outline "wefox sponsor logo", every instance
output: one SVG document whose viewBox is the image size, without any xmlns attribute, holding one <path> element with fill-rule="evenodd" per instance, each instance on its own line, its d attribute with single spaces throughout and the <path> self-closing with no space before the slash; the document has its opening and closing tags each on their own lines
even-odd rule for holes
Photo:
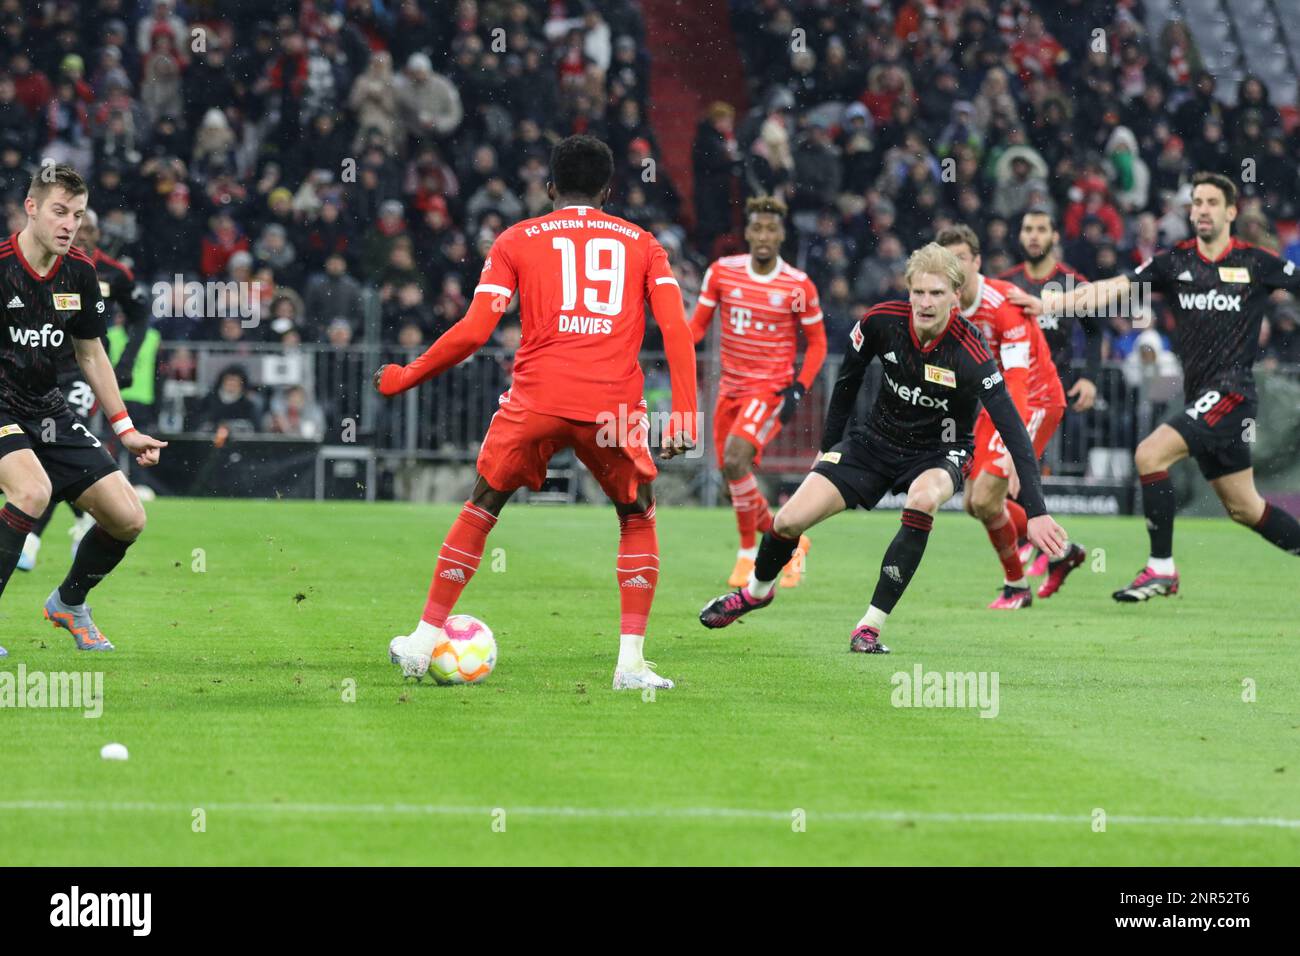
<svg viewBox="0 0 1300 956">
<path fill-rule="evenodd" d="M 104 696 L 104 672 L 60 672 L 28 671 L 24 664 L 19 664 L 16 672 L 0 671 L 0 709 L 82 709 L 84 718 L 96 719 L 102 716 Z"/>
<path fill-rule="evenodd" d="M 134 936 L 148 936 L 151 931 L 151 893 L 82 893 L 77 885 L 73 885 L 69 893 L 56 893 L 51 898 L 50 925 L 56 927 L 130 927 Z"/>
<path fill-rule="evenodd" d="M 1180 306 L 1185 309 L 1207 310 L 1223 312 L 1240 312 L 1242 307 L 1242 295 L 1228 295 L 1215 290 L 1203 293 L 1179 293 L 1177 297 Z"/>
<path fill-rule="evenodd" d="M 999 672 L 951 672 L 925 671 L 920 662 L 914 665 L 912 672 L 898 671 L 891 678 L 891 705 L 897 708 L 965 708 L 978 709 L 980 718 L 995 718 L 999 712 Z"/>
<path fill-rule="evenodd" d="M 900 399 L 913 405 L 945 411 L 949 410 L 947 398 L 937 399 L 924 394 L 918 386 L 899 385 L 886 372 L 883 377 L 885 381 Z"/>
<path fill-rule="evenodd" d="M 61 329 L 56 328 L 49 323 L 45 323 L 39 330 L 31 328 L 18 328 L 14 326 L 9 326 L 9 332 L 11 340 L 14 344 L 43 348 L 60 346 L 65 338 L 65 332 Z"/>
</svg>

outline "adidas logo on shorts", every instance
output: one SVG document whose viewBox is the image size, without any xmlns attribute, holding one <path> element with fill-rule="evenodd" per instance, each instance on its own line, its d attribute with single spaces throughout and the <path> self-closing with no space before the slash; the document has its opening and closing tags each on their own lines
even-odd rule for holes
<svg viewBox="0 0 1300 956">
<path fill-rule="evenodd" d="M 648 589 L 652 587 L 649 581 L 643 575 L 639 574 L 622 582 L 620 586 L 624 588 L 632 587 L 637 588 Z"/>
<path fill-rule="evenodd" d="M 440 573 L 439 577 L 444 578 L 459 584 L 464 584 L 466 579 L 464 572 L 459 568 L 450 568 Z"/>
</svg>

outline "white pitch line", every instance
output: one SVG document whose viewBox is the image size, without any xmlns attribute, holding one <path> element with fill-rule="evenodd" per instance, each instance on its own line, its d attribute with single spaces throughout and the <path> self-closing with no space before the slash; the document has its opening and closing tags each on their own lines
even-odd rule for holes
<svg viewBox="0 0 1300 956">
<path fill-rule="evenodd" d="M 788 811 L 717 807 L 642 808 L 541 806 L 472 807 L 455 805 L 311 803 L 289 802 L 253 803 L 198 802 L 191 804 L 150 802 L 94 802 L 94 810 L 127 813 L 190 813 L 199 807 L 209 812 L 335 816 L 362 815 L 427 816 L 489 816 L 501 809 L 512 815 L 563 818 L 622 819 L 747 819 L 789 822 L 795 809 Z M 849 823 L 897 822 L 993 824 L 1047 824 L 1092 825 L 1091 814 L 941 812 L 889 810 L 843 811 L 804 810 L 807 820 Z M 1175 826 L 1235 828 L 1254 827 L 1300 830 L 1300 819 L 1269 817 L 1194 817 L 1115 815 L 1106 815 L 1106 824 L 1156 827 Z M 88 805 L 83 801 L 16 801 L 0 801 L 0 812 L 84 812 Z"/>
</svg>

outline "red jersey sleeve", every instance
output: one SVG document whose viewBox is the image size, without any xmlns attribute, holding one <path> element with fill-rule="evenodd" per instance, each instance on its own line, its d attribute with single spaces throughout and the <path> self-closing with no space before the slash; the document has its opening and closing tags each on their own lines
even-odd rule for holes
<svg viewBox="0 0 1300 956">
<path fill-rule="evenodd" d="M 494 242 L 484 263 L 474 294 L 486 293 L 496 296 L 506 296 L 507 303 L 502 303 L 501 312 L 518 288 L 518 275 L 511 247 L 511 232 L 506 232 L 499 236 Z"/>
<path fill-rule="evenodd" d="M 719 294 L 717 280 L 716 263 L 709 266 L 704 275 L 699 296 L 690 322 L 693 338 L 696 343 L 702 340 L 707 333 L 718 303 Z"/>
<path fill-rule="evenodd" d="M 820 371 L 827 353 L 827 340 L 818 291 L 811 278 L 805 276 L 796 289 L 793 311 L 798 320 L 806 341 L 806 349 L 798 380 L 805 390 L 810 389 Z"/>
<path fill-rule="evenodd" d="M 646 296 L 650 301 L 654 317 L 661 330 L 670 375 L 672 399 L 672 415 L 664 437 L 669 438 L 681 431 L 694 442 L 697 435 L 697 404 L 695 354 L 684 312 L 679 285 L 672 274 L 666 253 L 658 241 L 650 238 L 646 269 Z"/>
<path fill-rule="evenodd" d="M 1028 402 L 1031 355 L 1031 340 L 1030 331 L 1024 311 L 1008 299 L 1002 302 L 994 314 L 994 325 L 997 342 L 989 344 L 995 349 L 1005 378 L 1008 392 L 1024 420 L 1029 418 Z"/>
</svg>

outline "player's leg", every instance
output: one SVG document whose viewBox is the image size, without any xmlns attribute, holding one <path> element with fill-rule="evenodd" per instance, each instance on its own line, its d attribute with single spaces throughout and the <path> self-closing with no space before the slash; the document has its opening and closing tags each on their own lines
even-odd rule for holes
<svg viewBox="0 0 1300 956">
<path fill-rule="evenodd" d="M 390 660 L 401 668 L 404 676 L 422 677 L 427 671 L 443 627 L 459 598 L 479 567 L 487 538 L 514 489 L 503 491 L 493 487 L 480 474 L 471 493 L 440 546 L 424 609 L 414 631 L 394 638 L 389 644 Z"/>
<path fill-rule="evenodd" d="M 728 486 L 728 490 L 736 520 L 740 541 L 735 564 L 728 581 L 729 586 L 741 586 L 747 581 L 757 554 L 757 534 L 765 532 L 771 523 L 769 506 L 758 484 L 752 467 L 757 453 L 757 447 L 735 434 L 726 434 L 722 445 L 720 466 Z"/>
<path fill-rule="evenodd" d="M 649 618 L 659 579 L 659 552 L 655 515 L 655 502 L 652 483 L 638 485 L 632 502 L 615 502 L 619 525 L 619 543 L 615 568 L 620 600 L 620 643 L 612 689 L 672 689 L 673 681 L 654 673 L 654 664 L 644 658 L 644 645 Z"/>
<path fill-rule="evenodd" d="M 570 441 L 569 423 L 559 418 L 504 405 L 493 416 L 478 456 L 476 485 L 441 545 L 424 609 L 414 632 L 393 638 L 389 645 L 389 659 L 408 677 L 421 678 L 427 671 L 443 625 L 480 563 L 487 537 L 506 503 L 518 487 L 542 488 L 551 456 Z"/>
<path fill-rule="evenodd" d="M 34 569 L 40 550 L 43 536 L 58 506 L 58 500 L 51 500 L 46 509 L 33 525 L 33 529 L 28 535 L 17 566 L 19 570 L 30 571 Z M 74 557 L 81 540 L 94 524 L 93 518 L 70 500 L 67 504 L 74 516 L 74 522 L 68 533 L 72 538 L 71 550 Z"/>
<path fill-rule="evenodd" d="M 1252 468 L 1212 479 L 1210 483 L 1229 515 L 1234 521 L 1252 529 L 1274 545 L 1293 555 L 1300 555 L 1300 523 L 1290 513 L 1266 501 L 1256 489 Z"/>
<path fill-rule="evenodd" d="M 95 522 L 93 516 L 79 507 L 75 502 L 69 501 L 68 506 L 74 517 L 73 523 L 67 532 L 71 538 L 71 551 L 74 556 L 83 538 L 94 526 Z"/>
<path fill-rule="evenodd" d="M 919 566 L 927 544 L 934 517 L 941 506 L 954 495 L 957 487 L 952 473 L 947 467 L 932 467 L 920 473 L 909 485 L 898 531 L 888 547 L 882 560 L 880 575 L 868 610 L 859 622 L 851 640 L 851 651 L 866 653 L 888 653 L 889 649 L 879 641 L 880 632 Z"/>
<path fill-rule="evenodd" d="M 998 597 L 988 606 L 993 609 L 1016 609 L 1029 606 L 1033 599 L 1025 578 L 1019 554 L 1017 528 L 1006 502 L 1009 487 L 1006 449 L 996 428 L 986 411 L 981 411 L 974 433 L 975 452 L 971 472 L 974 476 L 967 489 L 964 501 L 964 510 L 983 525 L 1004 572 L 1003 585 Z"/>
<path fill-rule="evenodd" d="M 745 586 L 711 601 L 701 612 L 700 620 L 707 627 L 725 627 L 749 611 L 767 605 L 774 598 L 773 589 L 782 569 L 791 559 L 805 531 L 848 507 L 841 487 L 821 473 L 814 471 L 807 476 L 793 495 L 777 513 L 769 530 L 764 534 L 749 582 Z"/>
<path fill-rule="evenodd" d="M 81 650 L 113 650 L 113 646 L 97 627 L 86 604 L 87 594 L 120 564 L 130 546 L 141 534 L 146 524 L 146 515 L 135 491 L 122 472 L 114 470 L 94 480 L 84 491 L 72 491 L 78 506 L 95 517 L 96 527 L 77 550 L 65 579 L 47 598 L 44 609 L 46 619 L 70 632 Z"/>
<path fill-rule="evenodd" d="M 1031 606 L 1032 596 L 1020 561 L 1016 528 L 1007 504 L 1008 479 L 993 470 L 981 469 L 970 484 L 965 499 L 965 510 L 983 525 L 1004 572 L 1001 594 L 988 606 L 992 609 L 1016 609 Z"/>
<path fill-rule="evenodd" d="M 17 565 L 18 570 L 29 571 L 34 570 L 42 542 L 42 537 L 58 505 L 57 501 L 51 500 L 44 511 L 33 524 L 32 530 L 27 536 L 22 552 Z"/>
<path fill-rule="evenodd" d="M 620 604 L 619 651 L 612 684 L 613 689 L 672 689 L 673 682 L 655 673 L 652 664 L 644 659 L 644 641 L 660 574 L 653 482 L 658 472 L 648 447 L 648 427 L 643 413 L 637 410 L 618 429 L 619 441 L 610 443 L 605 427 L 571 424 L 569 438 L 576 455 L 615 506 L 619 524 L 619 541 L 615 569 Z"/>
<path fill-rule="evenodd" d="M 26 539 L 38 518 L 48 506 L 52 492 L 50 480 L 34 452 L 20 434 L 11 434 L 0 440 L 0 489 L 6 500 L 0 512 L 0 594 L 1 596 L 20 559 Z"/>
<path fill-rule="evenodd" d="M 1168 596 L 1178 592 L 1178 578 L 1172 555 L 1173 530 L 1176 507 L 1174 486 L 1168 472 L 1169 467 L 1191 454 L 1188 443 L 1181 431 L 1164 422 L 1138 444 L 1134 458 L 1141 483 L 1142 505 L 1150 540 L 1150 554 L 1146 565 L 1129 586 L 1113 593 L 1114 600 L 1125 602 L 1145 601 L 1154 596 Z"/>
</svg>

